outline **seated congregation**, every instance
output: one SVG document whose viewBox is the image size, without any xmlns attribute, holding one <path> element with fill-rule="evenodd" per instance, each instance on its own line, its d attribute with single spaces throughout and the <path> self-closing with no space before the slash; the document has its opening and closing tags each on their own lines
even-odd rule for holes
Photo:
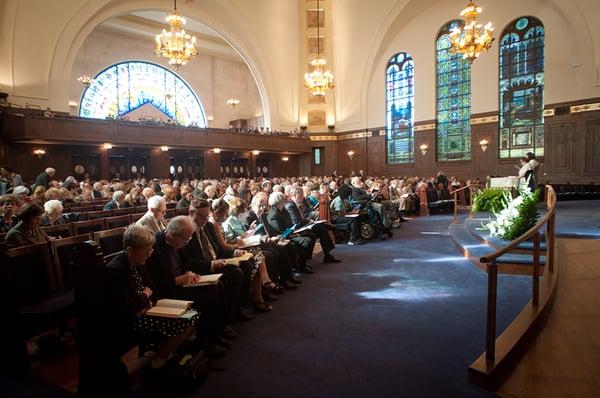
<svg viewBox="0 0 600 398">
<path fill-rule="evenodd" d="M 211 359 L 223 357 L 232 347 L 236 322 L 251 320 L 256 314 L 273 311 L 273 305 L 285 292 L 298 289 L 302 282 L 301 275 L 314 273 L 318 262 L 329 264 L 342 262 L 333 253 L 337 243 L 360 245 L 371 239 L 391 237 L 408 215 L 418 215 L 428 196 L 422 192 L 447 192 L 476 182 L 461 183 L 455 178 L 447 179 L 442 173 L 432 178 L 381 178 L 356 175 L 349 177 L 338 176 L 246 179 L 196 180 L 157 180 L 142 178 L 124 181 L 77 181 L 71 176 L 59 182 L 52 168 L 45 169 L 29 188 L 21 182 L 13 187 L 10 166 L 3 166 L 2 182 L 6 193 L 0 196 L 3 270 L 2 280 L 4 296 L 12 298 L 11 319 L 16 326 L 10 335 L 15 346 L 29 347 L 29 353 L 16 349 L 25 365 L 36 349 L 44 351 L 41 336 L 57 331 L 62 341 L 74 334 L 79 358 L 78 391 L 84 394 L 131 391 L 131 382 L 125 364 L 136 349 L 135 362 L 146 369 L 153 379 L 173 370 L 170 365 L 182 351 Z M 179 300 L 187 309 L 175 317 L 157 316 L 150 310 L 164 305 L 166 300 Z M 26 286 L 19 280 L 25 275 L 35 275 L 35 286 Z"/>
</svg>

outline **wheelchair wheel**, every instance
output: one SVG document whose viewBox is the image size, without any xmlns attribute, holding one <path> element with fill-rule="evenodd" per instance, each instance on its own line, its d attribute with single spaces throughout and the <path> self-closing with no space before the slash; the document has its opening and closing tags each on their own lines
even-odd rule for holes
<svg viewBox="0 0 600 398">
<path fill-rule="evenodd" d="M 360 226 L 360 235 L 363 240 L 370 240 L 374 238 L 376 234 L 376 230 L 374 226 L 370 224 L 366 223 L 365 223 Z"/>
</svg>

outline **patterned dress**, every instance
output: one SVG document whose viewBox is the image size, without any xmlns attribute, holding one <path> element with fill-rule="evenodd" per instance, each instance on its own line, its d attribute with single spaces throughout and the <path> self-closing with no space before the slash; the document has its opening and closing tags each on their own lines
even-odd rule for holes
<svg viewBox="0 0 600 398">
<path fill-rule="evenodd" d="M 172 337 L 180 334 L 188 327 L 195 324 L 199 318 L 199 313 L 189 318 L 171 318 L 143 315 L 135 318 L 133 327 L 136 333 L 141 334 L 146 334 L 157 335 L 163 337 Z M 137 294 L 143 294 L 144 290 L 144 286 L 142 278 L 138 269 L 136 266 L 131 266 L 130 268 L 133 279 L 135 283 Z"/>
</svg>

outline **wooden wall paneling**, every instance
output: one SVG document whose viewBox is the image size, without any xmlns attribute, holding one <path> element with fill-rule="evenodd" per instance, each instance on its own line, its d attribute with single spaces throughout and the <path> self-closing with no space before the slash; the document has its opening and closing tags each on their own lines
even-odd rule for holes
<svg viewBox="0 0 600 398">
<path fill-rule="evenodd" d="M 358 174 L 360 170 L 364 170 L 366 173 L 368 156 L 367 153 L 367 149 L 366 138 L 358 138 L 354 139 L 337 141 L 338 145 L 337 150 L 338 166 L 337 170 L 339 175 L 349 176 L 352 172 Z M 348 155 L 349 150 L 355 152 L 351 159 Z"/>
<path fill-rule="evenodd" d="M 220 170 L 221 162 L 221 153 L 215 153 L 211 150 L 205 151 L 204 162 L 204 166 L 205 174 L 202 178 L 218 178 L 221 174 Z"/>
<path fill-rule="evenodd" d="M 415 132 L 414 147 L 415 145 L 415 167 L 414 171 L 416 176 L 431 176 L 435 171 L 436 149 L 435 130 L 427 130 L 423 131 Z M 428 152 L 424 155 L 422 154 L 420 146 L 427 143 L 428 147 Z"/>
<path fill-rule="evenodd" d="M 559 117 L 554 117 L 547 123 L 545 147 L 545 173 L 554 177 L 567 176 L 576 171 L 575 154 L 575 148 L 574 141 L 575 137 L 576 123 L 568 116 L 563 116 Z"/>
<path fill-rule="evenodd" d="M 386 169 L 385 166 L 385 138 L 382 136 L 375 137 L 370 137 L 366 138 L 366 145 L 367 149 L 366 153 L 367 157 L 367 165 L 365 171 L 368 175 L 380 176 L 385 174 Z"/>
<path fill-rule="evenodd" d="M 315 175 L 312 171 L 311 169 L 313 161 L 311 153 L 305 153 L 298 155 L 294 156 L 295 160 L 297 157 L 298 168 L 297 175 L 307 176 L 313 174 L 311 175 Z M 330 174 L 325 171 L 325 168 L 322 164 L 321 167 L 322 169 L 320 173 L 316 175 Z"/>
<path fill-rule="evenodd" d="M 585 138 L 583 151 L 578 152 L 585 156 L 577 156 L 583 160 L 583 172 L 587 174 L 600 174 L 600 115 L 596 114 L 592 118 L 584 119 L 585 126 L 584 127 Z"/>
<path fill-rule="evenodd" d="M 498 123 L 486 123 L 486 124 L 472 125 L 472 141 L 471 145 L 472 149 L 472 161 L 470 173 L 463 177 L 476 176 L 480 178 L 488 175 L 493 176 L 497 174 L 496 161 L 498 157 Z M 486 139 L 488 142 L 486 151 L 481 150 L 480 141 Z"/>
</svg>

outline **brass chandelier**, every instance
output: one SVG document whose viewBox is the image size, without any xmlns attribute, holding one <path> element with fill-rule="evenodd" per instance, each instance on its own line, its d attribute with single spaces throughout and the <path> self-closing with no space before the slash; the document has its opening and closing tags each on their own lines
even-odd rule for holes
<svg viewBox="0 0 600 398">
<path fill-rule="evenodd" d="M 321 58 L 320 49 L 320 14 L 319 0 L 317 0 L 317 57 L 309 63 L 313 67 L 313 71 L 304 75 L 305 83 L 305 87 L 310 91 L 313 96 L 325 96 L 327 91 L 332 89 L 335 87 L 333 74 L 329 71 L 325 70 L 327 62 L 324 58 Z"/>
<path fill-rule="evenodd" d="M 472 63 L 481 53 L 490 49 L 494 40 L 493 33 L 494 29 L 489 21 L 484 27 L 478 22 L 478 18 L 483 10 L 471 0 L 469 0 L 469 4 L 460 14 L 464 19 L 464 26 L 454 28 L 450 34 L 451 50 L 453 53 L 462 54 L 464 59 L 468 59 Z"/>
<path fill-rule="evenodd" d="M 176 71 L 181 66 L 185 65 L 197 55 L 196 44 L 196 37 L 188 35 L 183 28 L 187 20 L 178 13 L 176 5 L 176 0 L 174 0 L 174 9 L 172 13 L 168 14 L 165 19 L 169 27 L 169 31 L 163 29 L 161 34 L 156 35 L 155 39 L 156 43 L 155 54 L 159 56 L 163 56 L 169 59 L 169 63 Z"/>
</svg>

